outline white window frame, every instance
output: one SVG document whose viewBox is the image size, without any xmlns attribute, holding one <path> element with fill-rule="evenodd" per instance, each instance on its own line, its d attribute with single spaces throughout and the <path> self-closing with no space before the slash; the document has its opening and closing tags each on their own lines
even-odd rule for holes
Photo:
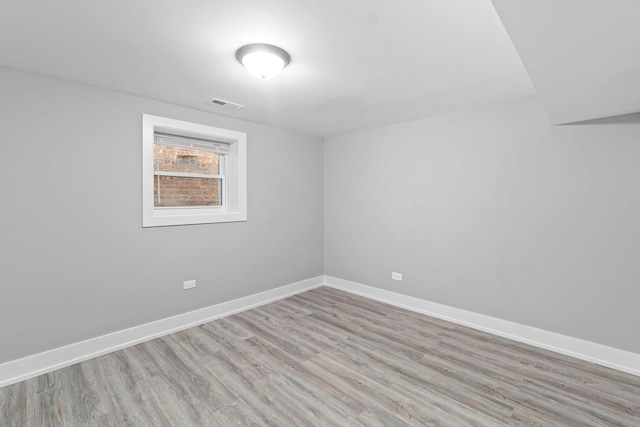
<svg viewBox="0 0 640 427">
<path fill-rule="evenodd" d="M 146 114 L 142 115 L 142 197 L 143 227 L 166 226 L 247 221 L 247 183 L 246 152 L 246 133 Z M 154 207 L 154 180 L 156 176 L 154 169 L 154 137 L 156 132 L 172 135 L 202 139 L 214 142 L 223 142 L 229 144 L 229 153 L 225 157 L 226 172 L 224 181 L 222 206 L 213 207 L 209 206 L 197 207 Z"/>
</svg>

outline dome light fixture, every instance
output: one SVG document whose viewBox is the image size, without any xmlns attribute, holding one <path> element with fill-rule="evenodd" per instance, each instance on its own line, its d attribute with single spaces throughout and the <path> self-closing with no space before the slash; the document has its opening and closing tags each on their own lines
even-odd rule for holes
<svg viewBox="0 0 640 427">
<path fill-rule="evenodd" d="M 250 44 L 239 48 L 235 55 L 237 59 L 247 70 L 251 74 L 261 79 L 268 79 L 273 77 L 280 73 L 284 67 L 288 65 L 290 61 L 290 57 L 288 53 L 279 47 L 267 44 Z"/>
</svg>

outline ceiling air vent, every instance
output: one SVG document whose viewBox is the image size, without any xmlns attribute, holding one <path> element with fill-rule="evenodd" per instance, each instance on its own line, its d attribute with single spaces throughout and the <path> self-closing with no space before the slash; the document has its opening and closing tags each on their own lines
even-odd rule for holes
<svg viewBox="0 0 640 427">
<path fill-rule="evenodd" d="M 233 111 L 237 111 L 244 108 L 244 105 L 239 104 L 224 100 L 218 98 L 214 98 L 210 103 L 212 105 L 226 110 Z"/>
</svg>

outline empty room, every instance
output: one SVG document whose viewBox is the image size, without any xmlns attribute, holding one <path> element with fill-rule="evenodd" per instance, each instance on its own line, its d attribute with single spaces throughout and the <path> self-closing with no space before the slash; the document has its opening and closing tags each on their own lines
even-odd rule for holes
<svg viewBox="0 0 640 427">
<path fill-rule="evenodd" d="M 0 426 L 640 426 L 640 28 L 638 0 L 284 0 L 280 1 L 162 0 L 6 0 L 0 9 L 0 219 Z"/>
</svg>

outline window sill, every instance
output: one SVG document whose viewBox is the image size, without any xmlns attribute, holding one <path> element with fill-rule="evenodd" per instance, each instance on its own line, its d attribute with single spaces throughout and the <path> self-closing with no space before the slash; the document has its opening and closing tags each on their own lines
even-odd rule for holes
<svg viewBox="0 0 640 427">
<path fill-rule="evenodd" d="M 247 215 L 240 212 L 231 212 L 218 208 L 185 208 L 174 209 L 168 208 L 154 210 L 153 215 L 146 219 L 144 227 L 151 227 L 181 225 L 206 224 L 211 223 L 238 222 L 247 221 Z"/>
</svg>

